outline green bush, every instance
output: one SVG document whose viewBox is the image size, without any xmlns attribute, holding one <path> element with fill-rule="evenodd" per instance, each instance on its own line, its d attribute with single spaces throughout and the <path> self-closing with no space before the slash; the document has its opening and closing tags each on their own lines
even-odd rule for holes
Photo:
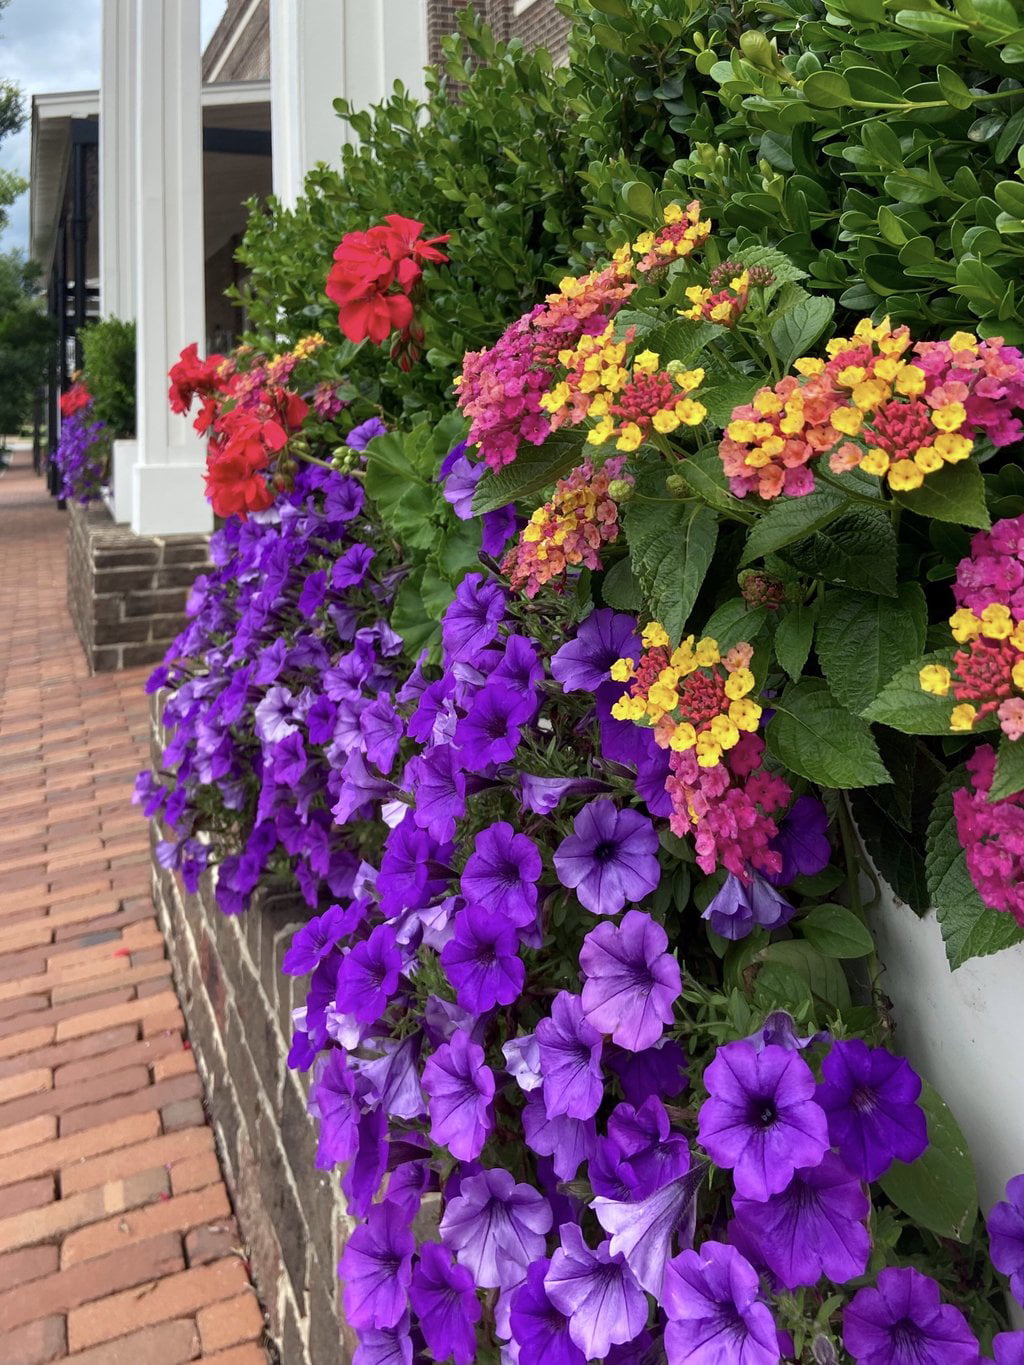
<svg viewBox="0 0 1024 1365">
<path fill-rule="evenodd" d="M 84 383 L 94 399 L 94 416 L 108 425 L 115 437 L 131 437 L 135 436 L 136 346 L 136 324 L 111 317 L 90 325 L 82 333 Z"/>
</svg>

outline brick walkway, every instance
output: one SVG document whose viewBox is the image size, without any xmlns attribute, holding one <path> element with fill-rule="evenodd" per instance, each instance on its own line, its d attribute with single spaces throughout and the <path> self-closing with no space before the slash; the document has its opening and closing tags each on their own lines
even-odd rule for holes
<svg viewBox="0 0 1024 1365">
<path fill-rule="evenodd" d="M 0 1353 L 4 1365 L 37 1365 L 67 1358 L 79 1365 L 172 1365 L 198 1359 L 226 1365 L 266 1365 L 262 1316 L 250 1282 L 201 1100 L 201 1090 L 150 897 L 147 827 L 129 800 L 133 776 L 146 760 L 147 700 L 142 692 L 145 670 L 90 678 L 65 605 L 66 524 L 21 450 L 0 484 Z"/>
</svg>

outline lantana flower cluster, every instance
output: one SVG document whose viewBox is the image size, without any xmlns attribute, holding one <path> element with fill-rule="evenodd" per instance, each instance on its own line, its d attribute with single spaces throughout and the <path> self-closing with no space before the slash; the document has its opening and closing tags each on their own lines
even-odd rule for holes
<svg viewBox="0 0 1024 1365">
<path fill-rule="evenodd" d="M 827 343 L 827 359 L 808 357 L 795 361 L 796 372 L 757 392 L 751 402 L 735 409 L 720 446 L 722 463 L 733 493 L 741 498 L 753 493 L 766 501 L 782 495 L 803 496 L 814 490 L 814 465 L 824 455 L 833 474 L 857 469 L 886 480 L 891 490 L 905 492 L 920 488 L 928 475 L 969 458 L 981 436 L 1000 447 L 1021 438 L 1021 422 L 1011 414 L 1024 405 L 1024 357 L 1017 348 L 1004 345 L 1000 337 L 979 340 L 970 333 L 957 333 L 947 341 L 914 343 L 906 326 L 892 329 L 887 319 L 876 325 L 863 318 L 850 338 L 838 338 Z"/>
<path fill-rule="evenodd" d="M 958 839 L 964 848 L 969 872 L 981 899 L 991 908 L 1011 914 L 1024 927 L 1024 791 L 996 801 L 988 799 L 996 768 L 996 751 L 989 745 L 981 745 L 968 759 L 966 764 L 971 784 L 954 792 L 953 803 Z"/>
<path fill-rule="evenodd" d="M 775 282 L 774 272 L 768 267 L 756 265 L 749 267 L 735 261 L 727 261 L 715 266 L 710 273 L 707 286 L 693 285 L 686 288 L 685 295 L 691 307 L 680 311 L 680 315 L 692 321 L 708 322 L 727 328 L 733 328 L 747 308 L 751 289 L 765 289 Z"/>
<path fill-rule="evenodd" d="M 663 227 L 643 233 L 632 243 L 632 251 L 641 258 L 636 267 L 641 274 L 646 274 L 686 258 L 706 243 L 711 233 L 711 221 L 700 217 L 701 203 L 695 200 L 684 206 L 672 202 L 663 209 Z"/>
<path fill-rule="evenodd" d="M 327 277 L 326 294 L 339 307 L 338 322 L 342 333 L 355 344 L 368 339 L 377 346 L 384 342 L 392 332 L 399 331 L 402 344 L 392 358 L 406 360 L 405 369 L 418 357 L 417 343 L 423 341 L 423 331 L 415 323 L 412 297 L 420 281 L 426 264 L 446 264 L 449 258 L 438 248 L 449 241 L 448 234 L 422 239 L 424 223 L 392 213 L 382 223 L 364 231 L 354 231 L 345 235 L 334 252 L 334 263 Z"/>
<path fill-rule="evenodd" d="M 101 498 L 103 487 L 108 482 L 111 433 L 105 423 L 93 417 L 93 400 L 80 382 L 61 397 L 62 420 L 59 440 L 52 457 L 60 476 L 60 497 L 84 505 Z"/>
</svg>

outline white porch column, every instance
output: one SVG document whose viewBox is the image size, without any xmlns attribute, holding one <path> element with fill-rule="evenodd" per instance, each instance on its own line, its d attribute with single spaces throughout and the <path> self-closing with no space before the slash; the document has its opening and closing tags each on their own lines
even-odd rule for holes
<svg viewBox="0 0 1024 1365">
<path fill-rule="evenodd" d="M 133 469 L 132 528 L 139 535 L 198 533 L 212 528 L 212 513 L 203 494 L 204 445 L 186 418 L 172 414 L 167 403 L 168 371 L 184 346 L 193 341 L 205 348 L 205 266 L 201 111 L 200 0 L 134 0 L 136 33 L 135 68 L 138 87 L 136 154 L 136 228 L 139 247 L 136 264 L 137 344 L 137 423 L 138 461 Z"/>
<path fill-rule="evenodd" d="M 102 316 L 131 320 L 135 315 L 135 137 L 137 118 L 137 93 L 135 59 L 135 20 L 136 0 L 103 0 L 99 146 L 100 307 Z"/>
<path fill-rule="evenodd" d="M 381 100 L 399 79 L 415 94 L 424 93 L 423 68 L 427 61 L 426 7 L 422 0 L 270 0 L 270 23 L 274 193 L 290 208 L 301 195 L 306 174 L 319 161 L 338 166 L 342 144 L 356 139 L 333 109 L 334 98 L 345 97 L 362 109 Z"/>
</svg>

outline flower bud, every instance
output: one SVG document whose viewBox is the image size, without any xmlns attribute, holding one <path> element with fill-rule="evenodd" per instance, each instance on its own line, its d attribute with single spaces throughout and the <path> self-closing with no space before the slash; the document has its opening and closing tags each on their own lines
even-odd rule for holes
<svg viewBox="0 0 1024 1365">
<path fill-rule="evenodd" d="M 622 479 L 614 479 L 609 483 L 607 492 L 610 499 L 617 503 L 623 503 L 629 501 L 633 495 L 633 487 L 632 482 Z"/>
<path fill-rule="evenodd" d="M 666 479 L 665 486 L 668 493 L 674 497 L 683 497 L 691 492 L 690 486 L 685 478 L 679 474 L 671 474 Z"/>
<path fill-rule="evenodd" d="M 749 570 L 740 575 L 739 583 L 741 595 L 746 603 L 752 607 L 763 607 L 773 611 L 777 610 L 784 604 L 786 597 L 786 588 L 782 580 L 761 570 Z"/>
</svg>

